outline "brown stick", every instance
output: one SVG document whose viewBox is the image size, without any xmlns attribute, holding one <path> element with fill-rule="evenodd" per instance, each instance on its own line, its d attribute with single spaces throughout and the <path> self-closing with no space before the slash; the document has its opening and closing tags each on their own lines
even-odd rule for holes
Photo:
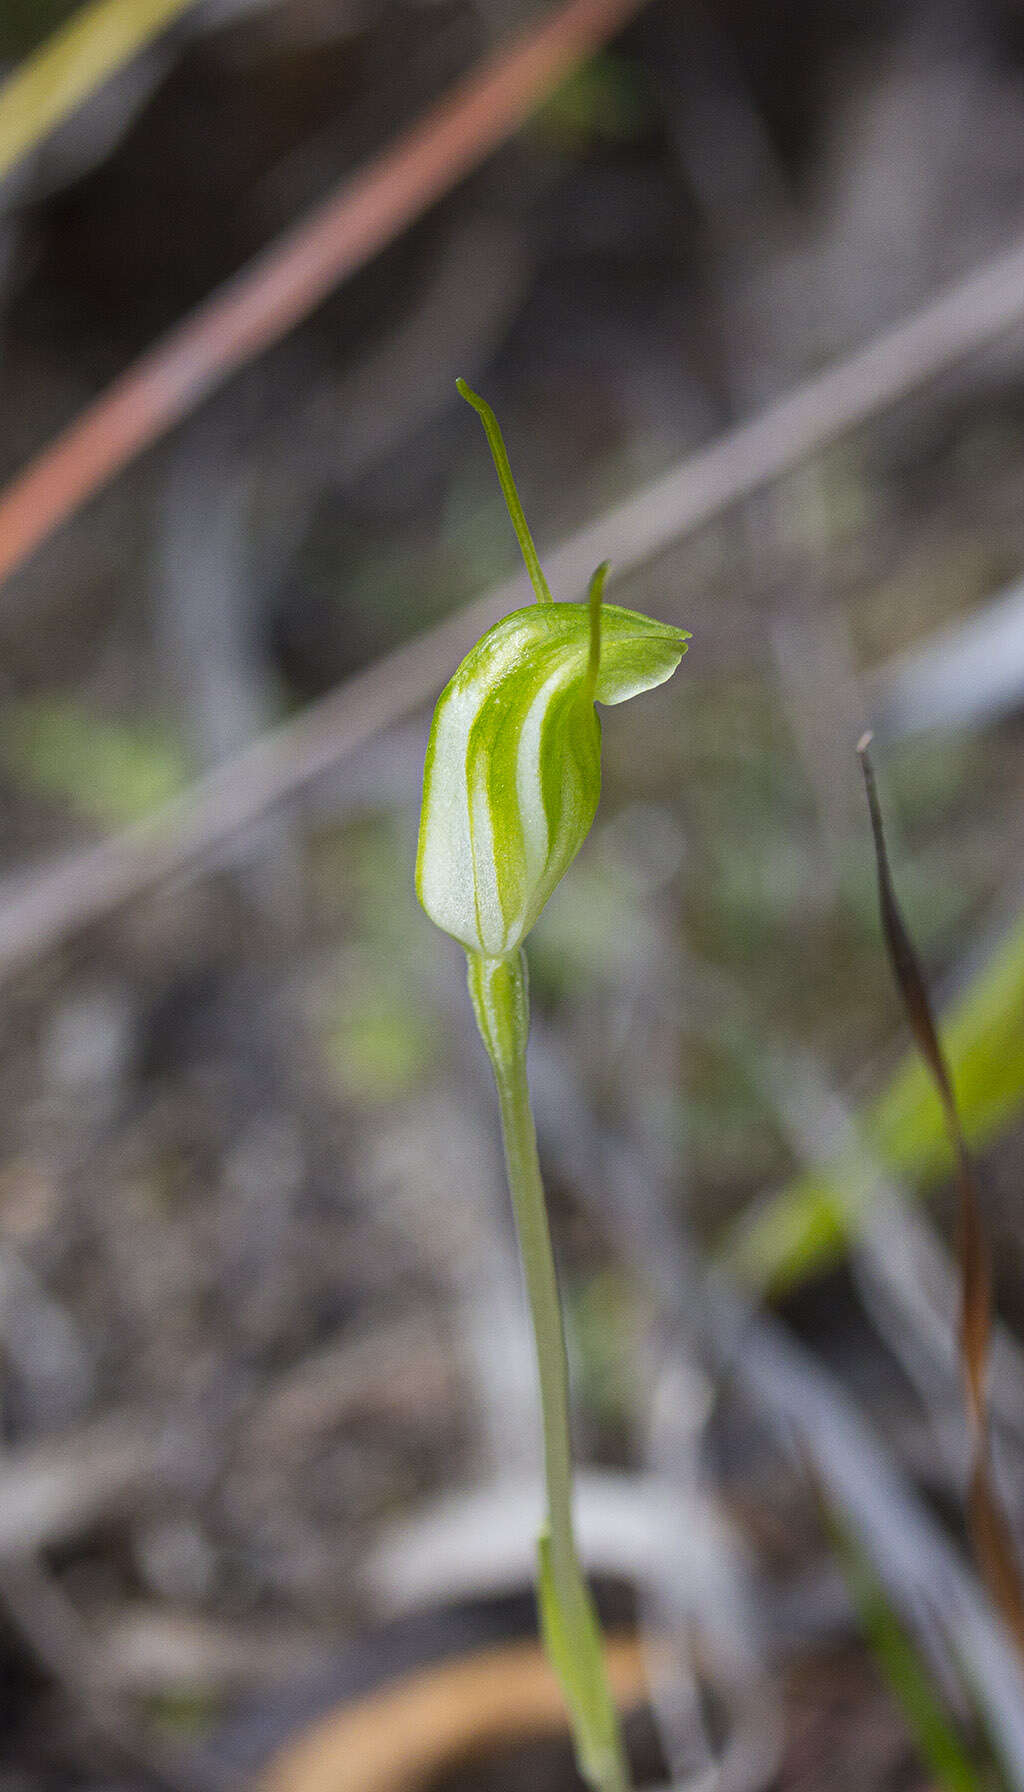
<svg viewBox="0 0 1024 1792">
<path fill-rule="evenodd" d="M 462 83 L 294 228 L 266 249 L 131 367 L 21 473 L 0 498 L 0 582 L 16 570 L 45 538 L 138 453 L 158 439 L 233 372 L 281 338 L 318 305 L 336 285 L 369 260 L 513 132 L 557 82 L 637 11 L 643 0 L 571 0 Z"/>
<path fill-rule="evenodd" d="M 879 799 L 869 752 L 871 734 L 864 735 L 857 747 L 864 778 L 875 850 L 882 924 L 889 958 L 915 1043 L 932 1077 L 942 1105 L 954 1165 L 959 1208 L 959 1250 L 961 1277 L 960 1351 L 971 1440 L 972 1460 L 968 1493 L 968 1516 L 976 1556 L 988 1590 L 1024 1657 L 1024 1591 L 1012 1536 L 993 1477 L 987 1383 L 991 1318 L 991 1268 L 974 1169 L 965 1140 L 950 1074 L 938 1031 L 924 974 L 900 910 L 891 874 Z"/>
</svg>

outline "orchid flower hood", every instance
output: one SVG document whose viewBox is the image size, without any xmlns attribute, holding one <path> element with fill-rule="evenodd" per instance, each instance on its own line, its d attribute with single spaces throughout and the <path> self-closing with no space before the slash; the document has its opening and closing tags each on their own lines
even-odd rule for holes
<svg viewBox="0 0 1024 1792">
<path fill-rule="evenodd" d="M 600 728 L 594 702 L 613 705 L 665 682 L 675 670 L 686 648 L 686 633 L 609 604 L 600 606 L 600 656 L 592 689 L 588 680 L 591 628 L 587 605 L 544 602 L 513 613 L 491 628 L 463 660 L 437 703 L 427 751 L 416 879 L 418 899 L 431 919 L 470 950 L 495 958 L 516 952 L 590 831 L 601 791 Z"/>
<path fill-rule="evenodd" d="M 600 602 L 607 564 L 593 576 L 588 604 L 552 602 L 516 493 L 500 433 L 490 408 L 460 381 L 460 389 L 483 418 L 508 507 L 539 602 L 510 614 L 487 631 L 462 661 L 437 702 L 427 748 L 416 874 L 417 895 L 429 918 L 473 953 L 497 960 L 517 952 L 589 832 L 601 793 L 600 726 L 594 702 L 612 706 L 666 681 L 686 651 L 687 633 L 632 611 Z"/>
</svg>

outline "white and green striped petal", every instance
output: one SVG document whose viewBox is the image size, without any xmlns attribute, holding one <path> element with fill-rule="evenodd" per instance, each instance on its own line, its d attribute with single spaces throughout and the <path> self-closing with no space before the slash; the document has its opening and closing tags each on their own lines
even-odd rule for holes
<svg viewBox="0 0 1024 1792">
<path fill-rule="evenodd" d="M 616 606 L 600 605 L 599 657 L 593 661 L 594 623 L 587 605 L 543 602 L 512 614 L 489 630 L 462 662 L 437 703 L 427 752 L 416 883 L 418 896 L 429 917 L 471 951 L 497 959 L 516 952 L 585 839 L 594 817 L 600 792 L 600 729 L 593 700 L 612 705 L 666 681 L 685 652 L 686 633 Z"/>
<path fill-rule="evenodd" d="M 590 830 L 600 794 L 600 728 L 593 703 L 617 704 L 668 679 L 686 650 L 688 634 L 631 611 L 600 603 L 608 564 L 595 571 L 586 605 L 553 602 L 515 487 L 501 431 L 491 407 L 460 379 L 458 389 L 483 422 L 510 517 L 538 602 L 510 615 L 490 629 L 464 659 L 437 702 L 427 751 L 416 877 L 417 894 L 428 916 L 475 955 L 502 960 L 517 951 Z"/>
</svg>

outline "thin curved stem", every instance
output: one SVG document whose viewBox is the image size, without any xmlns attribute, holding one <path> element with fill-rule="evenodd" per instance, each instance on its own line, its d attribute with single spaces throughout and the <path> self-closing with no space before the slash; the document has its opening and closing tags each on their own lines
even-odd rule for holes
<svg viewBox="0 0 1024 1792">
<path fill-rule="evenodd" d="M 511 522 L 514 528 L 526 568 L 538 602 L 549 603 L 553 601 L 517 491 L 503 437 L 496 417 L 490 405 L 470 387 L 464 379 L 460 378 L 455 382 L 459 393 L 476 411 L 481 418 Z"/>
<path fill-rule="evenodd" d="M 548 1522 L 539 1542 L 538 1601 L 544 1642 L 567 1701 L 580 1771 L 594 1792 L 630 1792 L 630 1779 L 617 1716 L 607 1680 L 602 1641 L 596 1611 L 580 1565 L 574 1532 L 568 1365 L 559 1293 L 526 1072 L 528 1005 L 524 956 L 495 962 L 470 953 L 469 984 L 480 1031 L 492 1063 L 500 1108 L 506 1165 L 535 1340 L 539 1382 Z"/>
</svg>

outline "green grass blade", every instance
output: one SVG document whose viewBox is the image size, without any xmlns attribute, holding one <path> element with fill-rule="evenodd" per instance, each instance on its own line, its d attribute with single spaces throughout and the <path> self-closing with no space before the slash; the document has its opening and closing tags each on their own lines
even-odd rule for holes
<svg viewBox="0 0 1024 1792">
<path fill-rule="evenodd" d="M 1024 1108 L 1024 916 L 1020 917 L 942 1019 L 942 1036 L 967 1142 L 977 1149 L 992 1141 Z M 743 1217 L 725 1239 L 721 1255 L 731 1271 L 758 1290 L 783 1290 L 841 1260 L 863 1198 L 862 1157 L 845 1172 L 841 1158 L 835 1165 L 800 1174 L 770 1199 Z M 928 1073 L 916 1052 L 908 1052 L 879 1098 L 857 1117 L 866 1153 L 899 1182 L 922 1189 L 948 1175 L 948 1146 L 942 1109 Z"/>
<path fill-rule="evenodd" d="M 992 1792 L 991 1775 L 976 1764 L 934 1686 L 927 1666 L 868 1559 L 834 1515 L 828 1515 L 827 1522 L 839 1563 L 868 1645 L 904 1717 L 919 1752 L 944 1792 Z"/>
<path fill-rule="evenodd" d="M 0 179 L 158 33 L 195 0 L 92 0 L 28 56 L 0 87 Z"/>
<path fill-rule="evenodd" d="M 619 1778 L 618 1743 L 614 1711 L 608 1692 L 601 1634 L 593 1605 L 588 1592 L 576 1613 L 568 1612 L 559 1598 L 552 1565 L 550 1537 L 545 1530 L 538 1539 L 537 1552 L 538 1567 L 537 1594 L 541 1634 L 549 1661 L 560 1683 L 570 1713 L 580 1771 L 593 1788 L 627 1784 Z"/>
</svg>

